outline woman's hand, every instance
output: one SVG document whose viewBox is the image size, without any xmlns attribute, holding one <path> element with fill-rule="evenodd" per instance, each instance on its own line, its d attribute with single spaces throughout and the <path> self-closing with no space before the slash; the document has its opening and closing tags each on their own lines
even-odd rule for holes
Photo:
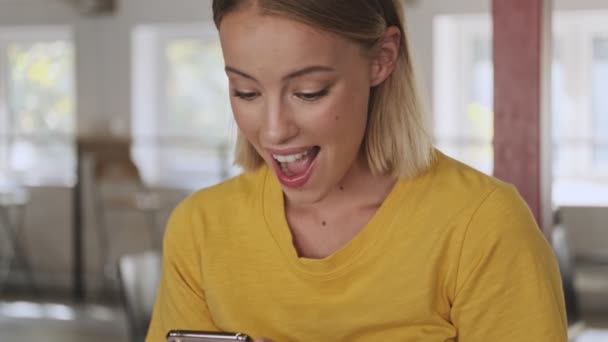
<svg viewBox="0 0 608 342">
<path fill-rule="evenodd" d="M 266 338 L 262 337 L 258 337 L 253 340 L 253 342 L 274 342 L 273 340 Z"/>
</svg>

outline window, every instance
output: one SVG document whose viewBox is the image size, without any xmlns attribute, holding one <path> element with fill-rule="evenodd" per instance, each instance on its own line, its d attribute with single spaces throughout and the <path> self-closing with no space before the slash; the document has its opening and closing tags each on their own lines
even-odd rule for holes
<svg viewBox="0 0 608 342">
<path fill-rule="evenodd" d="M 442 16 L 435 20 L 435 56 L 434 107 L 435 111 L 434 122 L 434 136 L 439 149 L 486 173 L 492 173 L 493 157 L 492 141 L 493 133 L 493 74 L 490 21 L 487 16 Z"/>
<path fill-rule="evenodd" d="M 606 89 L 608 89 L 608 28 L 603 36 L 594 36 L 593 41 L 592 88 L 592 113 L 594 132 L 593 130 L 594 142 L 594 150 L 593 161 L 595 166 L 604 169 L 608 171 L 608 96 L 606 96 Z"/>
<path fill-rule="evenodd" d="M 608 22 L 604 21 L 608 13 L 576 13 L 556 13 L 554 20 L 554 32 L 552 78 L 553 198 L 556 205 L 577 204 L 608 204 L 608 97 L 604 95 L 608 86 Z M 491 20 L 488 15 L 451 15 L 437 17 L 434 24 L 435 31 L 434 134 L 439 148 L 485 172 L 492 172 L 492 95 Z"/>
<path fill-rule="evenodd" d="M 605 139 L 608 135 L 608 108 L 604 93 L 608 86 L 607 69 L 608 61 L 604 44 L 608 39 L 608 22 L 605 21 L 606 11 L 591 12 L 556 13 L 554 21 L 553 101 L 554 172 L 553 200 L 557 205 L 608 205 L 608 168 Z"/>
<path fill-rule="evenodd" d="M 228 86 L 219 40 L 214 25 L 177 25 L 143 26 L 136 29 L 133 36 L 134 50 L 134 81 L 133 86 L 134 102 L 133 135 L 135 139 L 133 154 L 145 180 L 151 184 L 194 188 L 212 184 L 238 172 L 231 164 L 233 147 L 234 129 L 229 101 Z"/>
<path fill-rule="evenodd" d="M 75 150 L 74 143 L 75 117 L 74 74 L 74 53 L 69 31 L 62 28 L 47 27 L 43 28 L 0 28 L 0 172 L 18 175 L 24 183 L 31 185 L 71 185 L 75 178 Z"/>
</svg>

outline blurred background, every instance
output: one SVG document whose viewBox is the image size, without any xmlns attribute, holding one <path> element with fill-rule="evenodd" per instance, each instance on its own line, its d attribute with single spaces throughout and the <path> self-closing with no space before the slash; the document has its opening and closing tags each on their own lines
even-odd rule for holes
<svg viewBox="0 0 608 342">
<path fill-rule="evenodd" d="M 240 173 L 231 163 L 235 131 L 228 101 L 228 90 L 217 33 L 212 21 L 211 0 L 0 0 L 0 341 L 142 341 L 159 275 L 159 254 L 164 225 L 172 208 L 190 192 Z M 608 0 L 554 0 L 552 20 L 551 84 L 552 208 L 556 214 L 548 237 L 553 243 L 562 265 L 573 341 L 608 341 L 608 250 Z M 493 173 L 494 82 L 491 0 L 408 0 L 406 4 L 411 44 L 424 94 L 432 113 L 433 134 L 439 149 L 489 174 Z"/>
</svg>

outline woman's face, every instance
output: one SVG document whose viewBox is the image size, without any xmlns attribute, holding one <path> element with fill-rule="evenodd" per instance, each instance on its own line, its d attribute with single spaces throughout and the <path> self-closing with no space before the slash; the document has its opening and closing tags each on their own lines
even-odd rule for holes
<svg viewBox="0 0 608 342">
<path fill-rule="evenodd" d="M 338 187 L 345 176 L 362 171 L 358 156 L 366 128 L 368 103 L 371 84 L 371 65 L 360 45 L 338 36 L 283 17 L 257 14 L 256 9 L 243 9 L 225 16 L 220 26 L 220 35 L 230 88 L 232 109 L 239 129 L 276 174 L 282 185 L 285 194 L 291 202 L 306 204 L 317 203 Z"/>
</svg>

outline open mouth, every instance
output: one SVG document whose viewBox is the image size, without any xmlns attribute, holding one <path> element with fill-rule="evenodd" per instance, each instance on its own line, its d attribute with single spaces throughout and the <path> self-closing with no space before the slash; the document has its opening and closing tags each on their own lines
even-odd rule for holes
<svg viewBox="0 0 608 342">
<path fill-rule="evenodd" d="M 272 154 L 274 161 L 276 171 L 280 181 L 285 185 L 293 187 L 298 187 L 304 185 L 310 177 L 314 162 L 320 150 L 320 146 L 314 146 L 302 152 L 286 155 Z"/>
</svg>

